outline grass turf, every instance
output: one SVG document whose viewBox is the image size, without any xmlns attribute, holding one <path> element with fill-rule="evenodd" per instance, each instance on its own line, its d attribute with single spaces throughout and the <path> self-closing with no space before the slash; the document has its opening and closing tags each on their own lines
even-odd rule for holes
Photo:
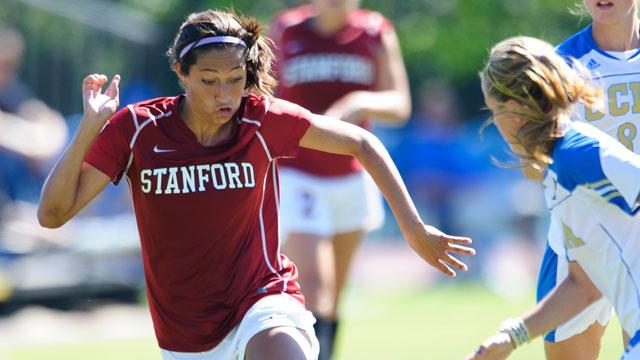
<svg viewBox="0 0 640 360">
<path fill-rule="evenodd" d="M 498 297 L 480 285 L 455 283 L 418 291 L 402 292 L 382 292 L 356 288 L 349 289 L 344 305 L 344 317 L 335 360 L 370 359 L 463 359 L 483 340 L 494 332 L 504 318 L 520 314 L 532 304 L 533 295 L 517 301 L 509 301 Z M 151 339 L 27 347 L 21 347 L 0 349 L 0 359 L 21 360 L 48 359 L 52 360 L 63 359 L 67 360 L 86 359 L 98 360 L 127 359 L 143 360 L 160 358 L 156 343 Z M 600 358 L 605 359 L 618 359 L 623 349 L 619 325 L 614 320 L 607 329 Z M 544 359 L 541 340 L 537 339 L 513 354 L 511 360 Z"/>
</svg>

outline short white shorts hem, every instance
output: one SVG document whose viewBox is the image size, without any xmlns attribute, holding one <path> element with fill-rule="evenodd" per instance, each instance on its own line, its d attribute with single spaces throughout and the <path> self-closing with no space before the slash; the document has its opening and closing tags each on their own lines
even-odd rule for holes
<svg viewBox="0 0 640 360">
<path fill-rule="evenodd" d="M 311 350 L 308 359 L 317 359 L 319 351 L 319 345 L 313 327 L 315 319 L 310 311 L 306 310 L 301 303 L 288 294 L 278 294 L 264 297 L 254 304 L 247 312 L 240 323 L 224 338 L 222 342 L 212 349 L 202 352 L 178 352 L 161 349 L 162 360 L 244 360 L 246 346 L 253 336 L 265 330 L 278 327 L 294 327 L 306 332 L 311 342 Z"/>
<path fill-rule="evenodd" d="M 367 172 L 363 171 L 348 175 L 337 177 L 318 177 L 295 169 L 285 168 L 279 168 L 280 196 L 280 220 L 282 239 L 286 239 L 289 233 L 307 233 L 326 237 L 361 230 L 366 232 L 374 230 L 380 227 L 384 220 L 384 209 L 381 195 L 376 185 Z"/>
</svg>

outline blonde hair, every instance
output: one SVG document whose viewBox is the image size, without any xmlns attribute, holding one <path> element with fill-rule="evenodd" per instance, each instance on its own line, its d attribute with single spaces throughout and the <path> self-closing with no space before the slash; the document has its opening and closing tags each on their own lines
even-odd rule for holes
<svg viewBox="0 0 640 360">
<path fill-rule="evenodd" d="M 262 28 L 259 22 L 253 17 L 239 16 L 233 10 L 226 11 L 206 10 L 206 11 L 190 14 L 180 28 L 171 47 L 166 52 L 173 69 L 175 64 L 180 64 L 181 72 L 188 74 L 192 65 L 196 63 L 199 54 L 212 48 L 226 48 L 238 45 L 225 43 L 215 43 L 199 47 L 180 57 L 180 52 L 187 46 L 195 41 L 211 36 L 231 36 L 242 40 L 246 45 L 243 51 L 246 63 L 247 75 L 247 81 L 246 88 L 251 89 L 259 94 L 271 96 L 277 83 L 271 68 L 275 56 L 271 50 L 272 41 L 266 36 L 262 34 Z"/>
<path fill-rule="evenodd" d="M 555 140 L 563 135 L 559 119 L 568 115 L 573 104 L 580 101 L 588 106 L 595 106 L 601 103 L 602 91 L 590 85 L 590 77 L 588 71 L 577 62 L 573 62 L 574 70 L 555 50 L 550 44 L 534 38 L 521 36 L 503 40 L 491 49 L 488 61 L 480 74 L 483 85 L 483 92 L 499 103 L 505 103 L 512 100 L 519 104 L 522 110 L 513 115 L 525 120 L 517 135 L 517 140 L 527 154 L 518 154 L 524 161 L 535 169 L 540 170 L 551 163 L 551 152 Z"/>
</svg>

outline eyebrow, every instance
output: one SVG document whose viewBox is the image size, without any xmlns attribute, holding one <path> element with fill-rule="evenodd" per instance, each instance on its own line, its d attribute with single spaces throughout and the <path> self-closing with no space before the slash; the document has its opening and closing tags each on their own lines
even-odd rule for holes
<svg viewBox="0 0 640 360">
<path fill-rule="evenodd" d="M 208 71 L 217 73 L 221 72 L 219 70 L 210 68 L 205 68 L 200 70 L 201 71 Z M 240 65 L 234 67 L 229 70 L 230 72 L 233 71 L 240 69 L 242 69 L 242 66 Z"/>
</svg>

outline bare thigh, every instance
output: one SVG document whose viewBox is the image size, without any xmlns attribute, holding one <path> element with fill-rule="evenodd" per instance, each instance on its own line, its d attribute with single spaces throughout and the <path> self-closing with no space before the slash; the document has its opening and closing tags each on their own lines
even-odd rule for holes
<svg viewBox="0 0 640 360">
<path fill-rule="evenodd" d="M 583 332 L 568 339 L 560 342 L 544 342 L 546 359 L 549 360 L 564 360 L 568 359 L 577 360 L 597 360 L 599 355 L 601 344 L 601 340 L 606 326 L 602 326 L 597 321 Z"/>
<path fill-rule="evenodd" d="M 334 261 L 331 242 L 327 239 L 317 235 L 300 233 L 291 233 L 283 247 L 282 252 L 294 262 L 298 269 L 298 280 L 305 298 L 305 305 L 310 311 L 319 316 L 328 317 L 333 311 L 335 279 Z"/>
<path fill-rule="evenodd" d="M 252 337 L 246 346 L 245 357 L 246 360 L 304 360 L 311 359 L 316 355 L 313 354 L 312 343 L 309 336 L 305 331 L 292 327 L 277 327 L 262 331 Z"/>
</svg>

